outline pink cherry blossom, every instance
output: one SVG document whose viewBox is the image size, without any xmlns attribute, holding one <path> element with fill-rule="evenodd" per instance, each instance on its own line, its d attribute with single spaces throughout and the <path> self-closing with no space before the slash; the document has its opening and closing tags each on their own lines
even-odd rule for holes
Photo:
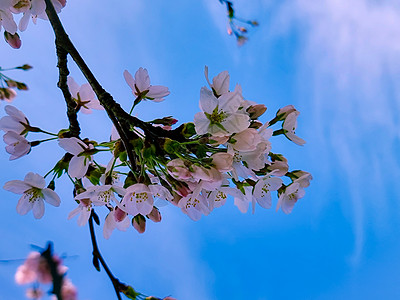
<svg viewBox="0 0 400 300">
<path fill-rule="evenodd" d="M 276 209 L 277 210 L 277 212 L 280 207 L 285 214 L 290 214 L 292 211 L 295 204 L 300 198 L 304 197 L 305 193 L 304 189 L 302 188 L 298 182 L 294 182 L 288 186 L 284 192 L 280 195 Z"/>
<path fill-rule="evenodd" d="M 25 131 L 27 125 L 28 127 L 29 123 L 29 122 L 25 115 L 19 110 L 13 106 L 10 105 L 6 105 L 4 109 L 8 116 L 5 116 L 0 119 L 0 130 L 2 130 L 5 132 L 12 131 L 21 134 Z"/>
<path fill-rule="evenodd" d="M 22 136 L 12 131 L 8 131 L 3 137 L 4 142 L 7 144 L 6 149 L 7 153 L 11 154 L 9 160 L 14 160 L 19 158 L 29 153 L 31 149 L 31 144 Z"/>
<path fill-rule="evenodd" d="M 63 148 L 66 151 L 74 155 L 69 162 L 68 173 L 71 177 L 80 179 L 85 175 L 89 167 L 89 165 L 92 160 L 92 156 L 84 152 L 94 149 L 93 145 L 87 145 L 76 137 L 71 138 L 67 138 L 59 139 L 59 146 Z"/>
<path fill-rule="evenodd" d="M 161 199 L 168 200 L 172 200 L 172 196 L 168 190 L 164 187 L 160 185 L 146 185 L 141 183 L 137 183 L 128 187 L 126 190 L 126 193 L 121 202 L 119 208 L 131 215 L 135 216 L 139 214 L 144 215 L 150 214 L 153 208 L 154 201 L 153 196 Z"/>
<path fill-rule="evenodd" d="M 170 93 L 167 87 L 158 85 L 154 86 L 150 84 L 150 80 L 147 69 L 143 69 L 143 67 L 139 68 L 135 74 L 135 79 L 126 69 L 123 74 L 126 82 L 130 87 L 132 89 L 132 93 L 137 97 L 141 97 L 143 99 L 147 99 L 151 100 L 155 102 L 160 102 L 164 100 L 164 97 L 168 96 Z"/>
<path fill-rule="evenodd" d="M 54 206 L 58 207 L 60 204 L 60 199 L 58 195 L 52 190 L 48 188 L 45 188 L 46 183 L 44 178 L 38 174 L 30 172 L 25 176 L 24 181 L 16 180 L 9 181 L 5 184 L 3 188 L 8 191 L 18 194 L 23 194 L 17 205 L 17 212 L 22 215 L 26 214 L 31 210 L 33 210 L 33 214 L 36 219 L 42 218 L 45 210 L 44 205 L 44 201 Z"/>
<path fill-rule="evenodd" d="M 195 114 L 194 119 L 195 129 L 197 134 L 201 135 L 209 133 L 214 136 L 224 136 L 243 131 L 250 125 L 249 116 L 245 113 L 238 111 L 243 101 L 243 99 L 239 86 L 233 92 L 229 92 L 222 95 L 218 98 L 215 97 L 212 92 L 205 87 L 203 87 L 200 92 L 200 107 L 202 111 Z"/>
<path fill-rule="evenodd" d="M 105 109 L 101 105 L 99 101 L 96 97 L 94 91 L 88 83 L 79 86 L 73 78 L 69 76 L 67 80 L 68 87 L 70 91 L 71 95 L 73 99 L 77 104 L 77 108 L 84 114 L 88 114 L 92 113 L 92 109 L 101 110 Z"/>
<path fill-rule="evenodd" d="M 217 96 L 221 96 L 221 95 L 226 93 L 229 92 L 229 85 L 230 77 L 228 71 L 224 71 L 219 73 L 218 75 L 214 77 L 212 81 L 213 83 L 211 84 L 208 77 L 208 68 L 209 67 L 205 66 L 205 76 L 208 83 L 210 87 Z"/>
<path fill-rule="evenodd" d="M 103 228 L 103 235 L 105 239 L 109 239 L 114 229 L 116 228 L 121 231 L 126 231 L 126 230 L 130 225 L 130 221 L 128 217 L 127 219 L 127 213 L 123 211 L 118 207 L 116 207 L 107 215 Z"/>
<path fill-rule="evenodd" d="M 297 127 L 297 118 L 300 113 L 299 111 L 295 111 L 288 114 L 288 115 L 284 121 L 282 127 L 285 132 L 286 133 L 284 133 L 287 138 L 292 141 L 298 145 L 304 145 L 306 142 L 302 139 L 295 135 L 295 131 Z"/>
</svg>

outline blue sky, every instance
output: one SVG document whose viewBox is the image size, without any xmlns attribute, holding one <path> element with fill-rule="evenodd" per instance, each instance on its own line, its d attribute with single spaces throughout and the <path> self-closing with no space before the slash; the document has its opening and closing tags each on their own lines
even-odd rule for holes
<svg viewBox="0 0 400 300">
<path fill-rule="evenodd" d="M 245 98 L 265 104 L 268 108 L 264 122 L 272 117 L 278 108 L 293 103 L 300 112 L 297 134 L 308 142 L 303 148 L 280 138 L 272 140 L 275 152 L 286 154 L 292 169 L 302 169 L 313 173 L 313 182 L 290 216 L 271 210 L 257 209 L 255 214 L 241 214 L 231 201 L 195 223 L 173 206 L 162 207 L 163 222 L 149 225 L 145 235 L 139 235 L 132 229 L 125 233 L 114 232 L 110 240 L 103 240 L 99 231 L 101 249 L 116 276 L 146 294 L 171 295 L 181 300 L 220 299 L 396 299 L 400 296 L 399 221 L 399 131 L 400 5 L 392 0 L 383 3 L 369 0 L 275 1 L 234 1 L 238 15 L 260 21 L 260 27 L 250 31 L 250 42 L 241 48 L 236 47 L 234 39 L 226 34 L 225 10 L 217 0 L 189 1 L 122 1 L 118 8 L 109 3 L 90 0 L 80 3 L 70 0 L 60 15 L 71 38 L 103 86 L 127 109 L 132 101 L 130 91 L 121 74 L 127 68 L 132 74 L 141 66 L 148 69 L 153 83 L 168 86 L 172 93 L 163 103 L 143 103 L 136 112 L 144 121 L 171 114 L 181 122 L 191 121 L 198 108 L 199 90 L 206 84 L 203 71 L 206 64 L 213 75 L 226 69 L 230 72 L 232 84 L 241 83 Z M 68 214 L 75 206 L 69 181 L 62 180 L 56 184 L 63 203 L 60 208 L 46 207 L 46 215 L 37 222 L 32 215 L 20 216 L 14 211 L 19 196 L 1 190 L 0 235 L 3 241 L 0 253 L 0 259 L 24 258 L 30 250 L 30 244 L 42 246 L 49 240 L 53 240 L 57 252 L 79 256 L 65 260 L 70 269 L 68 274 L 79 289 L 80 299 L 114 299 L 112 287 L 104 273 L 97 273 L 91 265 L 91 251 L 88 227 L 78 227 L 75 220 L 66 220 Z M 29 63 L 35 68 L 28 72 L 11 73 L 31 86 L 29 92 L 20 92 L 14 104 L 28 116 L 32 124 L 54 131 L 67 126 L 63 100 L 56 84 L 58 77 L 51 28 L 47 22 L 39 21 L 37 26 L 31 25 L 22 36 L 23 48 L 15 51 L 4 44 L 0 47 L 1 66 L 8 67 Z M 4 150 L 0 156 L 1 165 L 0 182 L 23 178 L 30 170 L 44 175 L 64 152 L 58 146 L 49 144 L 36 148 L 26 157 L 10 163 Z M 80 118 L 84 136 L 106 140 L 112 126 L 102 111 Z M 15 285 L 12 276 L 18 264 L 0 264 L 0 299 L 23 299 L 24 289 Z M 71 75 L 82 85 L 83 78 L 71 62 Z"/>
</svg>

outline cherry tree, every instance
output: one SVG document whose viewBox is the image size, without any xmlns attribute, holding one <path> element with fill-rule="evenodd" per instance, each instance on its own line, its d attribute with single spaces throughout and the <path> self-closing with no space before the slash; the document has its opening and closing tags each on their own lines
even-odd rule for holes
<svg viewBox="0 0 400 300">
<path fill-rule="evenodd" d="M 161 299 L 140 293 L 132 286 L 119 280 L 111 271 L 97 245 L 94 225 L 102 226 L 104 239 L 109 239 L 115 229 L 125 231 L 132 227 L 140 234 L 146 233 L 146 222 L 162 222 L 162 207 L 156 203 L 170 203 L 195 222 L 231 200 L 243 214 L 250 209 L 254 214 L 257 207 L 281 209 L 285 214 L 290 214 L 298 200 L 303 197 L 312 177 L 307 171 L 289 169 L 288 161 L 282 154 L 273 152 L 273 136 L 281 136 L 298 145 L 302 145 L 306 142 L 296 135 L 297 119 L 300 113 L 292 104 L 279 109 L 268 121 L 263 120 L 267 106 L 245 99 L 240 84 L 232 85 L 228 70 L 210 77 L 208 66 L 204 68 L 205 86 L 199 88 L 199 111 L 193 117 L 193 121 L 179 125 L 173 116 L 157 116 L 149 122 L 134 115 L 135 107 L 146 100 L 156 106 L 158 102 L 167 101 L 171 92 L 167 87 L 153 82 L 145 66 L 135 70 L 123 70 L 123 76 L 132 93 L 131 108 L 126 110 L 104 89 L 66 33 L 58 15 L 67 4 L 65 0 L 1 0 L 0 5 L 0 27 L 4 32 L 6 42 L 13 48 L 21 47 L 20 33 L 39 19 L 47 19 L 54 32 L 59 76 L 58 84 L 67 110 L 68 128 L 40 128 L 29 122 L 29 116 L 10 104 L 16 99 L 18 90 L 27 90 L 27 85 L 7 76 L 8 69 L 0 69 L 0 99 L 5 101 L 4 109 L 6 114 L 0 120 L 0 128 L 4 133 L 3 139 L 11 160 L 21 159 L 43 143 L 56 142 L 65 153 L 57 162 L 44 161 L 49 167 L 47 174 L 38 174 L 33 171 L 4 183 L 4 189 L 16 195 L 16 211 L 23 216 L 32 212 L 36 219 L 42 218 L 48 205 L 58 207 L 62 201 L 76 201 L 76 209 L 66 213 L 66 219 L 77 219 L 78 226 L 89 226 L 93 250 L 93 265 L 98 270 L 103 269 L 111 280 L 117 299 L 122 299 L 121 293 L 131 299 Z M 30 254 L 24 264 L 17 269 L 16 280 L 19 284 L 35 284 L 28 292 L 30 298 L 39 299 L 43 293 L 37 284 L 53 284 L 52 292 L 57 299 L 77 299 L 76 288 L 66 275 L 66 269 L 49 244 L 46 249 Z M 103 110 L 114 126 L 103 134 L 109 137 L 101 142 L 81 135 L 80 118 L 90 118 L 91 110 Z M 228 15 L 228 33 L 235 36 L 240 46 L 246 41 L 247 26 L 257 26 L 258 22 L 242 20 L 236 17 L 232 2 L 219 0 L 226 7 Z M 57 193 L 57 181 L 62 177 L 69 177 L 74 197 L 62 200 Z M 88 82 L 81 85 L 70 75 L 68 57 L 72 59 Z M 26 64 L 15 68 L 27 72 L 32 67 Z M 107 213 L 103 221 L 97 214 L 100 209 Z M 106 153 L 110 156 L 106 162 L 98 153 Z M 48 137 L 43 139 L 33 138 L 39 133 Z"/>
</svg>

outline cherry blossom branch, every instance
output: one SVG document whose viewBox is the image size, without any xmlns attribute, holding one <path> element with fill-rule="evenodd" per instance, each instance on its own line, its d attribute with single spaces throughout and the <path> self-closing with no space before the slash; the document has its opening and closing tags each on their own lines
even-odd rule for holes
<svg viewBox="0 0 400 300">
<path fill-rule="evenodd" d="M 56 47 L 63 50 L 57 51 L 57 55 L 61 55 L 60 61 L 64 62 L 65 53 L 69 53 L 93 89 L 101 104 L 105 109 L 110 119 L 113 123 L 120 136 L 127 153 L 131 167 L 132 172 L 139 172 L 138 167 L 136 163 L 137 159 L 130 142 L 136 136 L 130 129 L 135 126 L 141 128 L 150 139 L 156 143 L 159 137 L 167 137 L 176 140 L 181 141 L 185 140 L 181 133 L 182 127 L 169 131 L 152 125 L 128 114 L 113 98 L 109 93 L 104 90 L 91 71 L 69 38 L 50 0 L 45 0 L 46 4 L 46 14 L 47 14 L 56 37 Z"/>
<path fill-rule="evenodd" d="M 48 265 L 50 269 L 50 271 L 52 278 L 53 286 L 52 293 L 56 296 L 58 300 L 63 300 L 62 297 L 61 291 L 63 280 L 63 275 L 59 274 L 58 270 L 58 266 L 56 262 L 55 262 L 53 258 L 52 243 L 49 242 L 46 249 L 41 254 L 42 257 L 45 258 Z"/>
<path fill-rule="evenodd" d="M 113 107 L 118 106 L 123 111 L 121 107 L 115 102 L 111 95 L 104 90 L 91 71 L 67 35 L 53 5 L 50 0 L 45 0 L 46 6 L 46 12 L 56 37 L 56 45 L 57 49 L 63 49 L 63 52 L 57 51 L 57 55 L 66 53 L 70 54 L 73 59 L 93 89 L 114 125 L 120 136 L 126 150 L 127 150 L 127 154 L 132 165 L 132 170 L 135 161 L 128 137 L 126 133 L 120 125 L 118 120 L 115 115 Z"/>
<path fill-rule="evenodd" d="M 93 218 L 95 218 L 95 213 L 93 209 L 92 208 L 91 213 L 89 220 L 89 227 L 93 250 L 92 255 L 93 253 L 93 258 L 94 262 L 97 261 L 97 263 L 100 262 L 111 281 L 112 283 L 118 299 L 120 300 L 122 299 L 120 293 L 122 288 L 126 286 L 120 282 L 112 273 L 101 254 L 97 244 L 94 228 L 93 222 Z M 100 267 L 95 265 L 96 269 L 100 272 Z"/>
</svg>

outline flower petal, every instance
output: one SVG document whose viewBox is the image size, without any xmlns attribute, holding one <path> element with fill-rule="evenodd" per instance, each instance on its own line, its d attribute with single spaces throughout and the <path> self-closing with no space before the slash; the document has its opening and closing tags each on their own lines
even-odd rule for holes
<svg viewBox="0 0 400 300">
<path fill-rule="evenodd" d="M 33 206 L 33 203 L 31 202 L 29 202 L 29 198 L 28 198 L 25 193 L 19 200 L 16 209 L 18 214 L 23 215 L 27 214 L 32 208 Z"/>
<path fill-rule="evenodd" d="M 133 91 L 135 92 L 135 81 L 133 77 L 130 72 L 129 73 L 126 69 L 123 73 L 124 78 L 126 82 Z"/>
<path fill-rule="evenodd" d="M 4 184 L 3 189 L 20 195 L 32 187 L 25 182 L 20 180 L 11 180 L 13 181 L 9 181 Z"/>
<path fill-rule="evenodd" d="M 39 219 L 43 217 L 45 211 L 44 202 L 42 199 L 37 199 L 33 204 L 33 209 L 32 209 L 34 217 L 37 219 Z"/>
<path fill-rule="evenodd" d="M 141 66 L 135 74 L 135 84 L 139 91 L 142 92 L 149 89 L 150 85 L 150 80 L 147 69 L 143 69 Z"/>
<path fill-rule="evenodd" d="M 59 197 L 56 192 L 48 188 L 46 188 L 42 190 L 43 196 L 44 196 L 44 200 L 51 205 L 55 206 L 56 207 L 60 206 L 60 202 L 61 202 Z"/>
<path fill-rule="evenodd" d="M 44 188 L 46 184 L 45 180 L 41 175 L 31 172 L 30 172 L 25 176 L 24 180 L 25 182 L 33 187 L 38 187 L 36 188 L 42 189 Z"/>
<path fill-rule="evenodd" d="M 59 139 L 59 146 L 65 150 L 66 151 L 74 155 L 77 155 L 84 151 L 84 150 L 88 148 L 87 145 L 82 142 L 82 141 L 75 137 L 71 137 L 73 138 L 65 138 Z"/>
<path fill-rule="evenodd" d="M 89 162 L 88 162 L 86 157 L 84 156 L 73 156 L 69 164 L 68 173 L 71 177 L 80 179 L 81 178 L 85 175 L 87 171 L 89 166 Z"/>
</svg>

